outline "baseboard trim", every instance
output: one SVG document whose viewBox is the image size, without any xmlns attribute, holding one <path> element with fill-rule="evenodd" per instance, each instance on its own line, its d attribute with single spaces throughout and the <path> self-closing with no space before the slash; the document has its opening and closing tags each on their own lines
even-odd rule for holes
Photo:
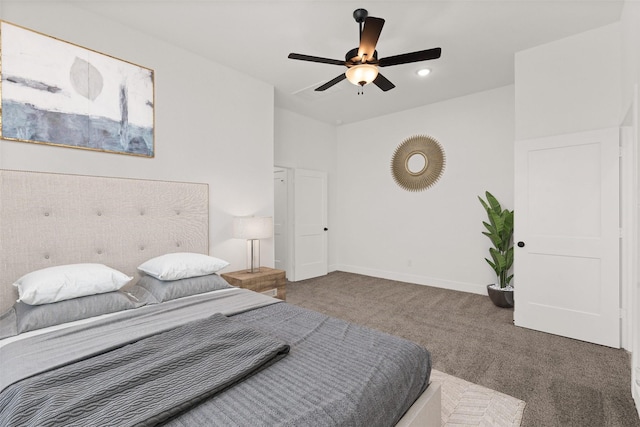
<svg viewBox="0 0 640 427">
<path fill-rule="evenodd" d="M 380 278 L 405 282 L 416 284 L 441 288 L 465 292 L 483 295 L 487 295 L 486 285 L 453 281 L 425 276 L 380 270 L 348 265 L 337 264 L 331 266 L 330 271 L 342 271 L 352 273 L 365 275 Z"/>
</svg>

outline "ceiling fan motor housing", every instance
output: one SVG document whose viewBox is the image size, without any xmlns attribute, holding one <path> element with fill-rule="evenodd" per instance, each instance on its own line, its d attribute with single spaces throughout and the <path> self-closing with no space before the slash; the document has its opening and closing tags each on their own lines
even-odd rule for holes
<svg viewBox="0 0 640 427">
<path fill-rule="evenodd" d="M 345 56 L 345 61 L 347 64 L 347 66 L 352 66 L 360 63 L 364 63 L 358 55 L 359 51 L 359 47 L 357 47 L 347 52 Z M 366 62 L 370 63 L 377 62 L 377 49 L 373 54 L 373 58 L 367 58 Z"/>
</svg>

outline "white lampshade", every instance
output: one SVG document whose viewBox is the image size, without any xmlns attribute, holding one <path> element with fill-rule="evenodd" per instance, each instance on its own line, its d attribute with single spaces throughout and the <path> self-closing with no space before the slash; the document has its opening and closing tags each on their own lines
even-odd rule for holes
<svg viewBox="0 0 640 427">
<path fill-rule="evenodd" d="M 347 78 L 352 84 L 362 86 L 366 84 L 370 83 L 375 80 L 378 74 L 378 70 L 377 66 L 369 64 L 361 64 L 350 67 L 345 73 Z"/>
<path fill-rule="evenodd" d="M 260 271 L 260 239 L 265 239 L 273 236 L 273 217 L 252 217 L 235 217 L 233 223 L 233 237 L 247 240 L 247 265 L 249 273 L 256 273 Z"/>
<path fill-rule="evenodd" d="M 273 237 L 273 217 L 255 217 L 251 216 L 249 217 L 235 217 L 233 223 L 233 237 L 238 238 L 251 240 L 252 239 L 263 239 Z"/>
</svg>

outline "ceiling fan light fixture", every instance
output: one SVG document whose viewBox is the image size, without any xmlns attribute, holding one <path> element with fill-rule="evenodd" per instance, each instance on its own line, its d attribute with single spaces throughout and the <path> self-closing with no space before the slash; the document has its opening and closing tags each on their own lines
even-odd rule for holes
<svg viewBox="0 0 640 427">
<path fill-rule="evenodd" d="M 378 67 L 374 65 L 370 64 L 360 64 L 350 67 L 345 73 L 348 80 L 354 85 L 363 86 L 375 80 L 378 75 Z"/>
<path fill-rule="evenodd" d="M 368 84 L 372 83 L 380 89 L 385 92 L 395 88 L 394 84 L 383 75 L 378 73 L 378 66 L 385 67 L 418 62 L 440 58 L 441 54 L 441 47 L 395 55 L 379 59 L 377 54 L 376 47 L 378 40 L 385 22 L 382 18 L 370 17 L 365 9 L 357 9 L 353 15 L 359 26 L 360 43 L 356 48 L 349 50 L 345 56 L 345 61 L 295 53 L 289 53 L 288 58 L 298 60 L 342 66 L 346 66 L 347 70 L 331 80 L 315 88 L 315 91 L 324 91 L 348 78 L 352 84 L 362 87 Z M 359 90 L 357 94 L 362 94 L 363 90 Z"/>
</svg>

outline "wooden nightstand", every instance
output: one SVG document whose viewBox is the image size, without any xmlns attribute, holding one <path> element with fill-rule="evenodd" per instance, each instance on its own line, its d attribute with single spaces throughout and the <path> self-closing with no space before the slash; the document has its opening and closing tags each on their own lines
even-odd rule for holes
<svg viewBox="0 0 640 427">
<path fill-rule="evenodd" d="M 266 267 L 260 267 L 260 271 L 255 273 L 251 273 L 246 270 L 220 274 L 230 284 L 237 287 L 244 288 L 278 298 L 282 300 L 286 300 L 286 284 L 285 271 Z"/>
</svg>

